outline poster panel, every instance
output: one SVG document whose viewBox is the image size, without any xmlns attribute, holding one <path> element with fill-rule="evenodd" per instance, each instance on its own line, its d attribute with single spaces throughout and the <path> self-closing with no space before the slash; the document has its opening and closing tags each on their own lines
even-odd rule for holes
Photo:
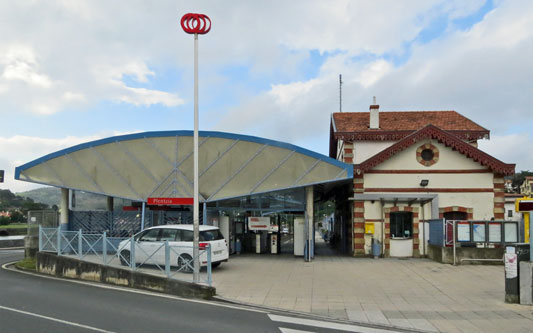
<svg viewBox="0 0 533 333">
<path fill-rule="evenodd" d="M 486 227 L 485 223 L 474 223 L 473 226 L 473 241 L 476 242 L 485 242 L 486 240 Z"/>
<path fill-rule="evenodd" d="M 517 224 L 515 223 L 505 223 L 504 226 L 504 239 L 506 243 L 514 243 L 518 242 L 518 235 Z"/>
<path fill-rule="evenodd" d="M 499 223 L 489 223 L 489 242 L 501 242 L 501 224 Z"/>
<path fill-rule="evenodd" d="M 470 237 L 470 223 L 468 222 L 458 222 L 457 225 L 457 241 L 460 242 L 470 242 L 471 238 Z"/>
</svg>

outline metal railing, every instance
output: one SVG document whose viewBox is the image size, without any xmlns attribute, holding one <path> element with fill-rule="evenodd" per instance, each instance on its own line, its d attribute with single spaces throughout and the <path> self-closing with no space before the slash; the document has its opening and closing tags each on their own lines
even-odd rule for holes
<svg viewBox="0 0 533 333">
<path fill-rule="evenodd" d="M 44 228 L 39 226 L 39 251 L 46 252 L 54 252 L 61 256 L 72 256 L 78 259 L 110 266 L 123 266 L 135 271 L 143 270 L 143 272 L 151 274 L 162 274 L 168 278 L 188 281 L 192 281 L 192 274 L 194 259 L 192 246 L 172 245 L 168 240 L 160 242 L 139 242 L 133 237 L 108 237 L 106 232 L 99 234 L 90 234 L 80 231 L 67 231 L 56 228 Z M 200 248 L 198 256 L 200 263 L 206 265 L 205 273 L 200 274 L 200 282 L 212 286 L 211 246 L 207 245 Z"/>
</svg>

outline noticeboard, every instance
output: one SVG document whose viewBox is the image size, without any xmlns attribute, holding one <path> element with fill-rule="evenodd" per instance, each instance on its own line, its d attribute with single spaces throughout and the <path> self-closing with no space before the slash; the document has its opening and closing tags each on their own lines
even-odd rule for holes
<svg viewBox="0 0 533 333">
<path fill-rule="evenodd" d="M 456 226 L 457 226 L 457 241 L 462 242 L 468 242 L 471 240 L 470 235 L 470 223 L 468 222 L 458 222 Z"/>
<path fill-rule="evenodd" d="M 517 235 L 518 237 L 518 227 L 516 223 L 505 223 L 504 226 L 504 241 L 507 243 L 514 243 L 518 242 Z"/>
<path fill-rule="evenodd" d="M 476 242 L 485 242 L 486 240 L 486 227 L 485 223 L 474 223 L 472 227 L 473 231 L 473 241 Z"/>
<path fill-rule="evenodd" d="M 497 243 L 501 242 L 501 224 L 499 223 L 489 223 L 489 242 L 497 242 Z"/>
</svg>

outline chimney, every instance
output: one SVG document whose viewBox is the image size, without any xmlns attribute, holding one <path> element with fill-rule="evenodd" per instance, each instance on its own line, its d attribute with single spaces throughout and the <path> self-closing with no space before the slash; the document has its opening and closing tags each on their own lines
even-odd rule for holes
<svg viewBox="0 0 533 333">
<path fill-rule="evenodd" d="M 373 103 L 374 104 L 370 105 L 370 124 L 369 128 L 372 129 L 379 129 L 379 105 L 376 104 L 376 98 L 374 95 L 373 99 Z"/>
</svg>

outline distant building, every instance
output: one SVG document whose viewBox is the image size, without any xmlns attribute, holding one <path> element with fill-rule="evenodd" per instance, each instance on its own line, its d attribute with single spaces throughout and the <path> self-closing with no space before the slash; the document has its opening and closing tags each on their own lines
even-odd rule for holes
<svg viewBox="0 0 533 333">
<path fill-rule="evenodd" d="M 533 192 L 533 176 L 526 176 L 521 186 L 520 187 L 520 193 L 524 196 L 531 196 Z"/>
<path fill-rule="evenodd" d="M 452 219 L 505 220 L 504 176 L 514 174 L 515 165 L 505 163 L 478 149 L 477 140 L 489 138 L 490 132 L 471 120 L 454 111 L 392 111 L 380 112 L 379 105 L 370 105 L 370 112 L 345 112 L 332 114 L 330 130 L 330 157 L 354 165 L 354 173 L 351 223 L 346 226 L 352 236 L 352 249 L 355 256 L 370 254 L 372 240 L 384 244 L 384 255 L 394 257 L 416 257 L 427 254 L 428 220 L 440 218 Z"/>
</svg>

